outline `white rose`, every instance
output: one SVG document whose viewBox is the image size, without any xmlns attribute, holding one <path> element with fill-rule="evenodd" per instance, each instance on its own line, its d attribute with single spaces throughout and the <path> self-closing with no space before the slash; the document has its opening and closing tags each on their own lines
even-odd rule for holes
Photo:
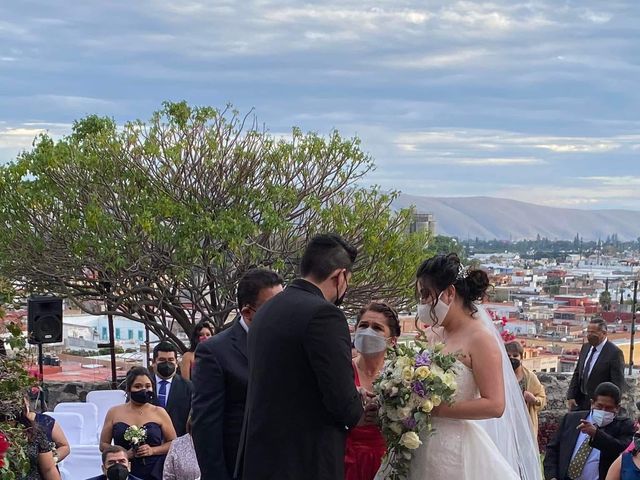
<svg viewBox="0 0 640 480">
<path fill-rule="evenodd" d="M 395 386 L 391 388 L 390 395 L 392 397 L 397 396 L 399 389 Z"/>
<path fill-rule="evenodd" d="M 390 423 L 389 426 L 390 430 L 391 430 L 398 435 L 400 435 L 402 432 L 402 425 L 398 423 L 394 422 L 392 423 Z"/>
<path fill-rule="evenodd" d="M 406 432 L 401 438 L 399 443 L 409 449 L 414 450 L 418 448 L 422 443 L 418 436 L 415 432 Z"/>
</svg>

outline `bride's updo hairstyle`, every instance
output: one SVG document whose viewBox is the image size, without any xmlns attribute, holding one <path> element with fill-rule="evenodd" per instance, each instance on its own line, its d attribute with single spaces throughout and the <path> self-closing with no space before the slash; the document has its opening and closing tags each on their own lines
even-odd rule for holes
<svg viewBox="0 0 640 480">
<path fill-rule="evenodd" d="M 456 295 L 461 298 L 465 308 L 473 314 L 477 312 L 474 302 L 483 298 L 490 285 L 488 275 L 481 269 L 464 269 L 457 254 L 451 253 L 447 255 L 436 255 L 424 261 L 418 269 L 416 276 L 417 283 L 422 286 L 422 291 L 418 292 L 421 297 L 431 297 L 432 306 L 435 306 L 439 296 L 448 286 L 453 285 L 456 290 Z"/>
</svg>

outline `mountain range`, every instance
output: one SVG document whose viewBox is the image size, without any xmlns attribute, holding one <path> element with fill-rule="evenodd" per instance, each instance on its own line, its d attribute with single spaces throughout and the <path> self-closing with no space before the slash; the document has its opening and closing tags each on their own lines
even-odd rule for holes
<svg viewBox="0 0 640 480">
<path fill-rule="evenodd" d="M 431 213 L 434 217 L 437 234 L 457 237 L 461 239 L 471 238 L 508 240 L 535 239 L 538 235 L 554 240 L 573 240 L 578 233 L 585 241 L 603 239 L 615 233 L 621 241 L 635 240 L 640 237 L 640 211 L 626 210 L 587 210 L 542 206 L 509 199 L 486 197 L 426 197 L 404 194 L 400 194 L 393 204 L 394 209 L 415 206 L 418 213 Z"/>
</svg>

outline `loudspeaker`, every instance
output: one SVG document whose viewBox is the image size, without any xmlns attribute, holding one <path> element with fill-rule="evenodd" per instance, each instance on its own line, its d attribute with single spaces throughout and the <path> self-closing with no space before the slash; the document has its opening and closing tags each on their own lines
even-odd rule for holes
<svg viewBox="0 0 640 480">
<path fill-rule="evenodd" d="M 31 344 L 56 343 L 62 342 L 62 335 L 63 331 L 62 324 L 62 299 L 48 296 L 35 296 L 28 299 L 28 342 Z"/>
</svg>

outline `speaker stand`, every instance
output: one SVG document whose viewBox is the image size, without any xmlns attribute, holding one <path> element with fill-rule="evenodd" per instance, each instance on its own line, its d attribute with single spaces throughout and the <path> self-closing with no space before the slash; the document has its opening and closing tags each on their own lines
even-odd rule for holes
<svg viewBox="0 0 640 480">
<path fill-rule="evenodd" d="M 43 366 L 43 347 L 41 342 L 39 343 L 38 344 L 38 354 L 39 374 L 39 381 L 43 383 L 44 383 Z"/>
</svg>

